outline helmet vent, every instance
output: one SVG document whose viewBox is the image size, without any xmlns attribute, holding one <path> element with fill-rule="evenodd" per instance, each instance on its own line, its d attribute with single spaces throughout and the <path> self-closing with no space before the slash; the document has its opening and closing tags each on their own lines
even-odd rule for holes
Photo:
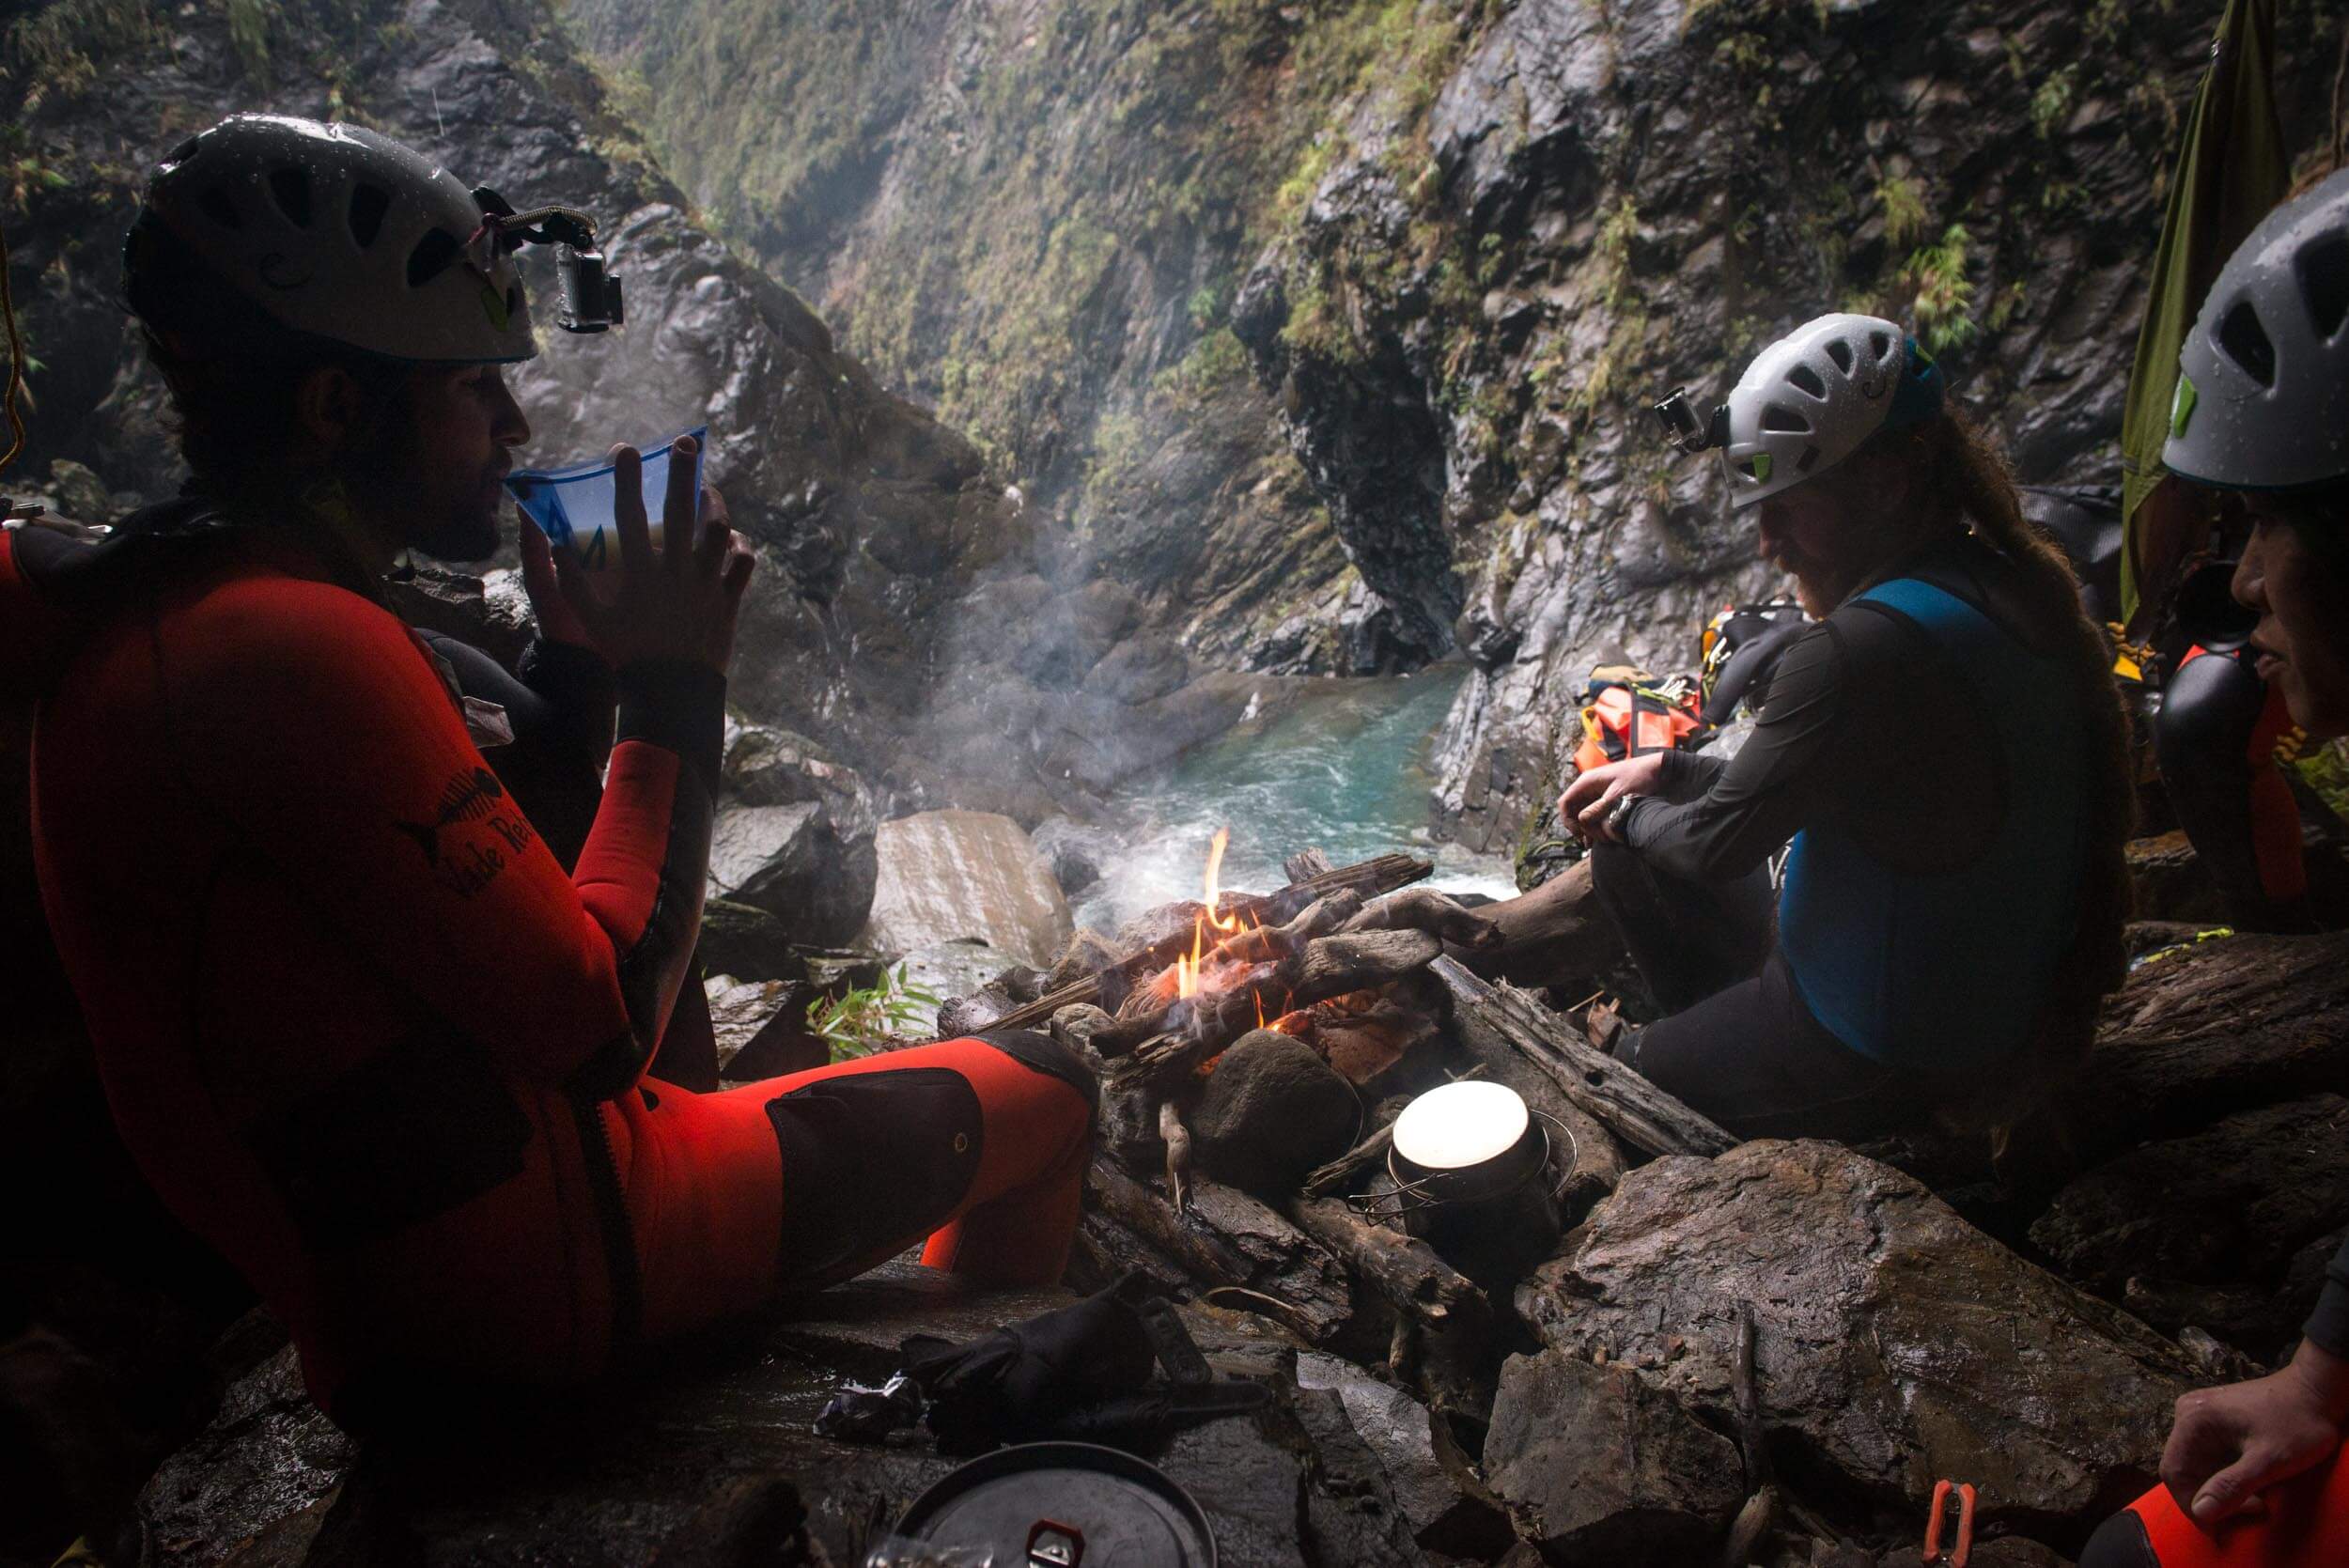
<svg viewBox="0 0 2349 1568">
<path fill-rule="evenodd" d="M 1889 357 L 1892 347 L 1890 337 L 1880 332 L 1871 332 L 1869 335 L 1870 352 L 1877 362 L 1882 363 Z"/>
<path fill-rule="evenodd" d="M 2340 334 L 2345 318 L 2349 318 L 2349 233 L 2335 231 L 2307 244 L 2298 251 L 2294 264 L 2310 314 L 2320 338 L 2330 340 Z"/>
<path fill-rule="evenodd" d="M 234 202 L 223 189 L 212 185 L 204 190 L 197 198 L 197 207 L 219 226 L 233 230 L 241 230 L 242 219 Z"/>
<path fill-rule="evenodd" d="M 1761 424 L 1763 430 L 1802 433 L 1809 433 L 1812 427 L 1799 412 L 1781 404 L 1772 403 L 1766 410 Z"/>
<path fill-rule="evenodd" d="M 462 251 L 461 242 L 443 229 L 435 228 L 427 232 L 417 243 L 408 258 L 406 272 L 408 284 L 412 287 L 421 287 L 444 272 Z"/>
<path fill-rule="evenodd" d="M 377 239 L 388 210 L 390 197 L 387 192 L 375 185 L 362 183 L 354 187 L 349 205 L 348 223 L 352 238 L 362 249 L 369 248 Z"/>
<path fill-rule="evenodd" d="M 311 185 L 306 171 L 298 167 L 285 167 L 273 171 L 269 178 L 269 185 L 273 199 L 280 211 L 296 226 L 306 228 L 310 223 L 312 211 Z"/>
<path fill-rule="evenodd" d="M 1816 371 L 1807 365 L 1798 365 L 1788 372 L 1785 379 L 1788 382 L 1814 398 L 1825 400 L 1828 395 L 1825 383 Z"/>
<path fill-rule="evenodd" d="M 1812 468 L 1819 457 L 1819 449 L 1816 445 L 1807 444 L 1796 464 L 1797 472 L 1807 474 Z"/>
<path fill-rule="evenodd" d="M 1825 350 L 1842 373 L 1849 375 L 1854 367 L 1854 356 L 1849 344 L 1840 339 L 1831 339 L 1825 346 Z"/>
<path fill-rule="evenodd" d="M 2219 348 L 2241 368 L 2263 386 L 2273 386 L 2276 369 L 2275 348 L 2250 302 L 2247 300 L 2238 303 L 2224 316 L 2216 334 Z"/>
</svg>

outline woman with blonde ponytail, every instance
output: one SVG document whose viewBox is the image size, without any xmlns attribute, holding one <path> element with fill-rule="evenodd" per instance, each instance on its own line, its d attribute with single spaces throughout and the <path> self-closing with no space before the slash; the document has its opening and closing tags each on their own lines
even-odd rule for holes
<svg viewBox="0 0 2349 1568">
<path fill-rule="evenodd" d="M 1561 800 L 1562 816 L 1593 843 L 1593 884 L 1668 1016 L 1617 1048 L 1637 1069 L 1747 1136 L 1871 1137 L 1953 1110 L 1980 1126 L 2015 1121 L 2085 1053 L 2098 1003 L 2123 978 L 2127 887 L 2122 854 L 2132 821 L 2125 723 L 2101 633 L 2083 615 L 2072 573 L 2056 546 L 2024 520 L 2010 473 L 1970 421 L 1947 404 L 1939 370 L 1889 320 L 1834 315 L 1809 323 L 1760 354 L 1708 424 L 1680 420 L 1684 449 L 1720 448 L 1734 505 L 1759 507 L 1759 553 L 1787 572 L 1817 624 L 1785 650 L 1752 737 L 1734 759 L 1667 753 L 1585 772 Z M 1788 849 L 1771 933 L 1746 913 L 1758 867 Z"/>
</svg>

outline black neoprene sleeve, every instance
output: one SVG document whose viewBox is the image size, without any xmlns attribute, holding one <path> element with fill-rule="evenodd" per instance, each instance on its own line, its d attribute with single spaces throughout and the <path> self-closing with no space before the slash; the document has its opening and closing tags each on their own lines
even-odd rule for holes
<svg viewBox="0 0 2349 1568">
<path fill-rule="evenodd" d="M 1762 863 L 1816 815 L 1834 779 L 1833 756 L 1847 706 L 1844 661 L 1837 629 L 1824 623 L 1811 628 L 1785 649 L 1753 735 L 1729 762 L 1674 753 L 1665 754 L 1666 797 L 1637 798 L 1617 818 L 1618 829 L 1631 847 L 1665 872 L 1701 882 L 1725 882 Z M 1698 783 L 1704 786 L 1694 798 L 1676 804 L 1669 798 Z"/>
<path fill-rule="evenodd" d="M 2349 1240 L 2345 1242 L 2326 1269 L 2326 1281 L 2315 1310 L 2304 1327 L 2304 1335 L 2320 1348 L 2339 1358 L 2349 1358 Z"/>
</svg>

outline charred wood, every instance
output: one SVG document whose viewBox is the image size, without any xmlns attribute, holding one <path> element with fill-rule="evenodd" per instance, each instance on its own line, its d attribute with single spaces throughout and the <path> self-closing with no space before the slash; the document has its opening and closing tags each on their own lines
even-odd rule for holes
<svg viewBox="0 0 2349 1568">
<path fill-rule="evenodd" d="M 1217 912 L 1267 924 L 1283 924 L 1330 893 L 1350 893 L 1366 899 L 1396 891 L 1433 874 L 1434 862 L 1407 855 L 1392 854 L 1309 876 L 1268 896 L 1236 894 L 1222 900 Z M 997 1028 L 1032 1028 L 1047 1020 L 1061 1008 L 1081 1003 L 1101 1004 L 1114 1011 L 1125 1000 L 1125 992 L 1135 977 L 1150 975 L 1173 964 L 1187 948 L 1190 932 L 1169 936 L 1122 961 L 1117 967 L 1050 989 L 993 1021 Z"/>
<path fill-rule="evenodd" d="M 1131 1235 L 1142 1250 L 1167 1259 L 1195 1286 L 1234 1285 L 1272 1296 L 1286 1306 L 1290 1324 L 1315 1343 L 1326 1343 L 1343 1335 L 1354 1320 L 1350 1282 L 1344 1265 L 1329 1250 L 1277 1211 L 1238 1190 L 1207 1179 L 1194 1183 L 1190 1208 L 1180 1212 L 1143 1184 L 1097 1160 L 1087 1174 L 1088 1208 Z"/>
</svg>

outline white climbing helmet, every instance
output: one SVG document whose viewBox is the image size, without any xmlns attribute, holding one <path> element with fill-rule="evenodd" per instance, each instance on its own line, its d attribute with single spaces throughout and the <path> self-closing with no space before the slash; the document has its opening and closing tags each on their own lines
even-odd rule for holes
<svg viewBox="0 0 2349 1568">
<path fill-rule="evenodd" d="M 2172 473 L 2199 484 L 2230 489 L 2292 489 L 2349 476 L 2349 169 L 2269 213 L 2235 251 L 2218 274 L 2185 343 L 2163 462 Z"/>
<path fill-rule="evenodd" d="M 483 225 L 484 208 L 459 179 L 405 146 L 364 128 L 278 116 L 237 115 L 173 148 L 149 180 L 145 206 L 202 261 L 275 320 L 296 331 L 397 360 L 511 363 L 534 357 L 537 349 L 514 255 Z"/>
<path fill-rule="evenodd" d="M 1911 348 L 1904 330 L 1890 321 L 1868 316 L 1838 314 L 1817 318 L 1772 344 L 1753 360 L 1728 397 L 1722 459 L 1734 507 L 1747 507 L 1814 475 L 1846 458 L 1887 422 L 1905 380 L 1931 377 L 1932 411 L 1938 411 L 1939 374 L 1919 357 L 1922 369 L 1912 371 Z"/>
</svg>

